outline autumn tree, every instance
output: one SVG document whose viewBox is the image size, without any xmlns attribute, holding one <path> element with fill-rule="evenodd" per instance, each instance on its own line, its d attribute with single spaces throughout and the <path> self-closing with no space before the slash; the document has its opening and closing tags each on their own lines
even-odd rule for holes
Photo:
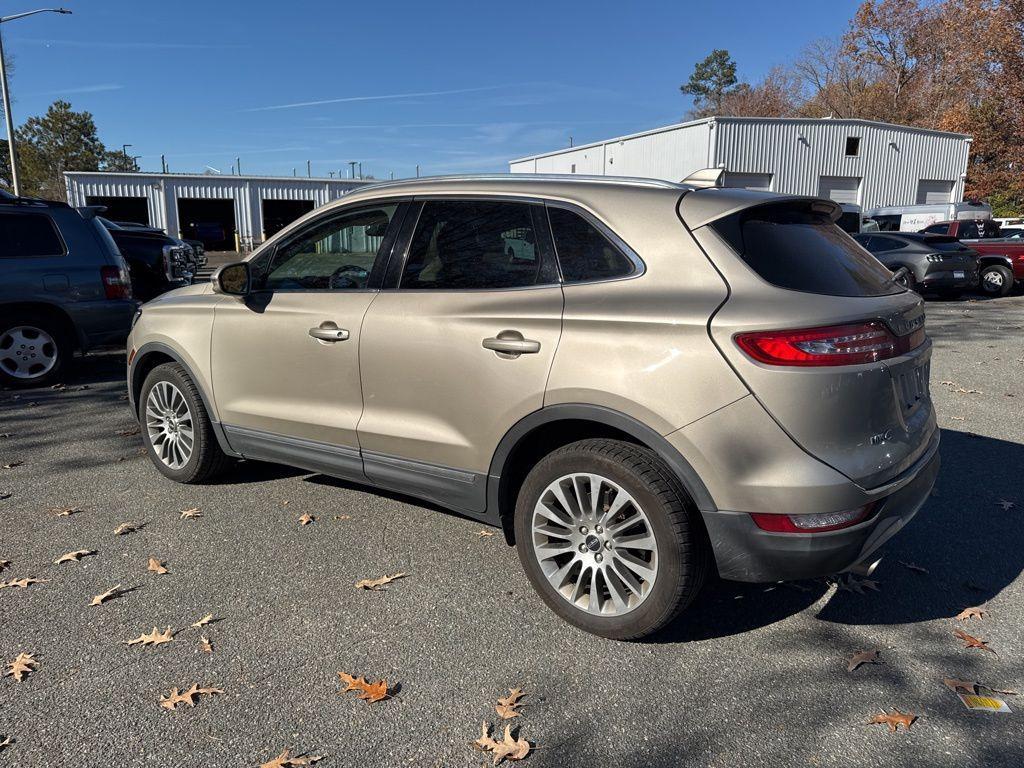
<svg viewBox="0 0 1024 768">
<path fill-rule="evenodd" d="M 737 86 L 736 64 L 726 49 L 715 49 L 704 59 L 696 64 L 687 83 L 680 86 L 681 92 L 694 98 L 695 109 L 691 112 L 693 116 L 697 117 L 720 113 L 726 96 Z"/>
</svg>

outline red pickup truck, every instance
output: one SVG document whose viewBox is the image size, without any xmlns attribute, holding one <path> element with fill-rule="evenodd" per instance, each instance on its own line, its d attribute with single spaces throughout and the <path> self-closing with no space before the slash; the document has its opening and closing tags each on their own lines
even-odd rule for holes
<svg viewBox="0 0 1024 768">
<path fill-rule="evenodd" d="M 960 220 L 935 223 L 921 231 L 925 233 L 948 235 L 963 241 L 980 254 L 979 261 L 980 287 L 984 293 L 994 296 L 1006 296 L 1012 289 L 1015 281 L 1024 281 L 1024 239 L 1005 237 L 996 222 L 989 220 Z"/>
</svg>

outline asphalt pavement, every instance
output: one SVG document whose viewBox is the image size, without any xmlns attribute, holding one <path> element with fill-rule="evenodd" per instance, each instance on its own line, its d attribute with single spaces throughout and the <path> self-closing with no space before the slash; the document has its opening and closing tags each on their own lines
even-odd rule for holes
<svg viewBox="0 0 1024 768">
<path fill-rule="evenodd" d="M 280 466 L 243 462 L 216 486 L 192 487 L 170 483 L 150 465 L 124 399 L 124 355 L 95 354 L 77 364 L 62 388 L 0 393 L 0 466 L 0 496 L 0 560 L 11 561 L 0 582 L 32 576 L 46 583 L 0 589 L 0 660 L 5 666 L 21 652 L 34 654 L 40 667 L 21 681 L 0 677 L 0 744 L 1 767 L 258 766 L 286 748 L 323 756 L 322 766 L 479 766 L 490 760 L 470 747 L 484 720 L 495 723 L 494 702 L 514 686 L 526 690 L 525 707 L 513 723 L 536 747 L 523 766 L 617 766 L 1019 766 L 1024 764 L 1024 696 L 1006 696 L 1012 715 L 969 712 L 941 680 L 952 677 L 1020 691 L 1024 683 L 1024 296 L 997 300 L 929 302 L 928 325 L 935 342 L 932 388 L 943 432 L 943 465 L 936 492 L 916 519 L 886 547 L 875 590 L 842 591 L 824 581 L 759 586 L 714 582 L 674 625 L 648 642 L 621 643 L 590 636 L 558 620 L 530 589 L 513 549 L 476 523 L 411 500 Z M 388 681 L 393 697 L 371 705 L 341 692 L 338 671 Z M 224 690 L 168 712 L 159 706 L 160 696 L 196 684 Z M 872 715 L 893 708 L 919 716 L 908 732 L 866 723 Z M 169 625 L 175 639 L 155 648 L 125 641 Z M 879 649 L 881 663 L 846 672 L 847 660 L 855 651 Z M 378 592 L 354 589 L 357 579 L 409 573 Z M 995 653 L 962 647 L 957 628 L 985 640 Z M 962 623 L 952 618 L 965 607 L 985 605 L 985 618 Z M 96 550 L 78 562 L 52 563 L 66 551 Z M 123 592 L 97 607 L 89 600 L 117 584 Z M 166 563 L 167 574 L 147 571 L 150 556 Z M 118 537 L 112 531 L 130 520 L 142 528 Z M 199 629 L 189 626 L 211 612 L 217 620 Z M 180 511 L 194 508 L 201 516 L 182 520 Z"/>
</svg>

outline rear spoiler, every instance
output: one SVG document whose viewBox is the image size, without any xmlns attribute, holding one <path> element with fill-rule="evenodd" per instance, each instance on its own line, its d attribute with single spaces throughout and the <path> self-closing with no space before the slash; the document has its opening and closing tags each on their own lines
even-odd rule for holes
<svg viewBox="0 0 1024 768">
<path fill-rule="evenodd" d="M 102 205 L 94 205 L 90 206 L 82 206 L 77 208 L 77 210 L 82 217 L 87 221 L 89 221 L 106 212 L 107 207 Z"/>
<path fill-rule="evenodd" d="M 725 168 L 711 168 L 709 167 L 695 171 L 682 180 L 681 184 L 697 188 L 701 188 L 724 187 L 724 182 Z"/>
</svg>

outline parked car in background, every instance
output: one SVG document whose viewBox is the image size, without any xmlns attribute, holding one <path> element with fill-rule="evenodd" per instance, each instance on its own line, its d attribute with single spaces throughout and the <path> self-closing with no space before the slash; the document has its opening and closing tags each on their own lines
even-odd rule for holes
<svg viewBox="0 0 1024 768">
<path fill-rule="evenodd" d="M 806 578 L 872 567 L 876 550 L 911 519 L 928 498 L 938 470 L 938 431 L 929 391 L 930 341 L 925 333 L 923 301 L 835 225 L 840 206 L 827 200 L 648 180 L 523 174 L 409 180 L 364 187 L 298 221 L 269 240 L 246 261 L 223 266 L 212 282 L 175 291 L 144 306 L 128 340 L 128 393 L 151 461 L 164 476 L 181 483 L 206 483 L 238 456 L 280 462 L 421 497 L 503 528 L 540 596 L 559 616 L 588 631 L 611 638 L 637 638 L 657 631 L 688 605 L 713 565 L 724 578 L 760 582 Z"/>
<path fill-rule="evenodd" d="M 189 239 L 175 238 L 171 238 L 190 247 L 192 255 L 190 261 L 191 267 L 191 271 L 195 274 L 207 264 L 207 258 L 205 254 L 205 247 L 202 241 Z M 164 230 L 148 225 L 135 222 L 117 221 L 113 223 L 124 229 L 143 231 L 161 235 L 166 234 Z"/>
<path fill-rule="evenodd" d="M 906 287 L 919 293 L 936 292 L 946 295 L 957 295 L 964 291 L 977 288 L 979 277 L 978 253 L 952 237 L 928 234 L 879 232 L 854 235 L 854 239 L 893 272 L 903 269 L 898 281 Z"/>
<path fill-rule="evenodd" d="M 926 233 L 946 235 L 957 238 L 979 253 L 980 287 L 987 295 L 1004 296 L 1010 293 L 1016 281 L 1024 281 L 1024 240 L 1004 237 L 1001 229 L 997 223 L 990 219 L 946 221 L 930 225 L 922 231 Z"/>
<path fill-rule="evenodd" d="M 159 230 L 126 229 L 98 215 L 99 220 L 110 234 L 128 265 L 131 276 L 133 294 L 138 301 L 146 302 L 167 291 L 190 284 L 195 273 L 190 269 L 192 256 L 190 247 L 181 241 L 170 237 Z"/>
<path fill-rule="evenodd" d="M 107 231 L 90 213 L 81 213 L 63 203 L 15 197 L 0 190 L 0 385 L 20 387 L 45 385 L 58 379 L 75 351 L 85 352 L 96 346 L 124 343 L 138 302 L 133 301 L 128 267 Z"/>
<path fill-rule="evenodd" d="M 974 201 L 963 201 L 955 203 L 947 203 L 881 207 L 870 209 L 866 215 L 876 222 L 880 231 L 917 232 L 934 223 L 945 221 L 966 219 L 971 220 L 988 219 L 992 218 L 992 208 L 987 204 Z"/>
</svg>

